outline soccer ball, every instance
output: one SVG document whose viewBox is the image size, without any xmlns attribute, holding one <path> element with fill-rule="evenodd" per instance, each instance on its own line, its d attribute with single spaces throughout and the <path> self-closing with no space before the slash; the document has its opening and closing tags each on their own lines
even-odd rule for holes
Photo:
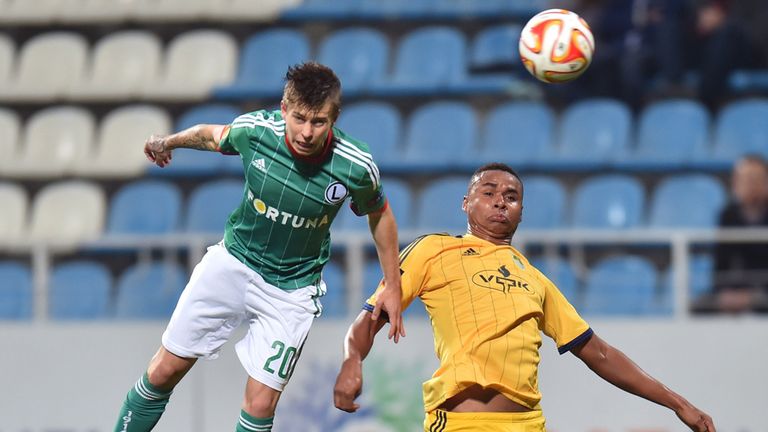
<svg viewBox="0 0 768 432">
<path fill-rule="evenodd" d="M 519 51 L 521 59 L 526 69 L 535 77 L 543 82 L 552 83 L 566 82 L 574 79 L 581 75 L 588 67 L 591 62 L 594 47 L 594 39 L 588 24 L 574 12 L 562 9 L 550 9 L 539 13 L 531 18 L 524 27 L 521 33 L 519 43 Z"/>
</svg>

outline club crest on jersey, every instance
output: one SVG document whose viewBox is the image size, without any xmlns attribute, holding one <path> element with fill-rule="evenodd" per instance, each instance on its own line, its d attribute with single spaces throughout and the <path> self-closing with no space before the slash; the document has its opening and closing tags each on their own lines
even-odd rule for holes
<svg viewBox="0 0 768 432">
<path fill-rule="evenodd" d="M 331 204 L 336 204 L 342 201 L 347 197 L 348 193 L 346 186 L 341 183 L 337 181 L 332 183 L 326 188 L 325 193 L 325 201 Z"/>
<path fill-rule="evenodd" d="M 519 268 L 524 270 L 525 268 L 525 266 L 518 256 L 512 254 L 512 257 L 513 261 Z"/>
</svg>

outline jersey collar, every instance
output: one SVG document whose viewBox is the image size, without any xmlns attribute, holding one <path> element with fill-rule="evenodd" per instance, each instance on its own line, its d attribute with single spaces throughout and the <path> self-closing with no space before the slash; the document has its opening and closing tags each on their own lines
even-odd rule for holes
<svg viewBox="0 0 768 432">
<path fill-rule="evenodd" d="M 290 152 L 294 158 L 300 161 L 314 164 L 318 164 L 326 160 L 327 157 L 333 147 L 333 140 L 334 136 L 332 127 L 328 134 L 328 136 L 322 152 L 317 155 L 311 156 L 304 156 L 297 153 L 294 147 L 289 142 L 287 133 L 284 136 L 284 140 L 287 147 Z"/>
</svg>

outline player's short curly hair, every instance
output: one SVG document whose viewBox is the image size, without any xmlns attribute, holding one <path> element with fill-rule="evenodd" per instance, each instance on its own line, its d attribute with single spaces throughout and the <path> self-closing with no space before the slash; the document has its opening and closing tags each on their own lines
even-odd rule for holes
<svg viewBox="0 0 768 432">
<path fill-rule="evenodd" d="M 472 185 L 478 180 L 480 175 L 484 172 L 489 171 L 503 171 L 508 173 L 514 176 L 519 181 L 521 186 L 523 186 L 523 182 L 521 178 L 517 172 L 507 164 L 496 162 L 483 165 L 477 169 L 475 171 L 472 175 L 468 186 L 471 190 Z"/>
<path fill-rule="evenodd" d="M 286 105 L 296 105 L 314 110 L 321 110 L 326 102 L 330 101 L 332 110 L 330 114 L 335 121 L 340 111 L 341 99 L 341 84 L 339 79 L 333 71 L 328 67 L 315 62 L 309 61 L 288 68 L 285 78 L 286 83 L 284 88 L 283 101 Z"/>
</svg>

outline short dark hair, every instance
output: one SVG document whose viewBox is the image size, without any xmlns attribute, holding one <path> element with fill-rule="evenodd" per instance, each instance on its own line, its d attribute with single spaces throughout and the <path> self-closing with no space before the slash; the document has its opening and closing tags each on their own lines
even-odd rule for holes
<svg viewBox="0 0 768 432">
<path fill-rule="evenodd" d="M 755 163 L 761 166 L 764 170 L 768 171 L 768 161 L 761 155 L 757 153 L 746 153 L 739 158 L 736 162 L 738 164 L 745 162 L 750 162 Z"/>
<path fill-rule="evenodd" d="M 285 78 L 286 82 L 283 97 L 285 105 L 294 104 L 314 110 L 320 110 L 327 101 L 331 101 L 332 107 L 331 115 L 335 120 L 340 112 L 341 98 L 341 84 L 339 79 L 330 67 L 311 61 L 288 67 Z"/>
<path fill-rule="evenodd" d="M 514 176 L 519 181 L 521 186 L 523 185 L 523 181 L 517 172 L 508 165 L 503 163 L 495 162 L 483 165 L 474 171 L 470 179 L 469 188 L 483 172 L 490 171 L 503 171 L 508 173 Z"/>
</svg>

